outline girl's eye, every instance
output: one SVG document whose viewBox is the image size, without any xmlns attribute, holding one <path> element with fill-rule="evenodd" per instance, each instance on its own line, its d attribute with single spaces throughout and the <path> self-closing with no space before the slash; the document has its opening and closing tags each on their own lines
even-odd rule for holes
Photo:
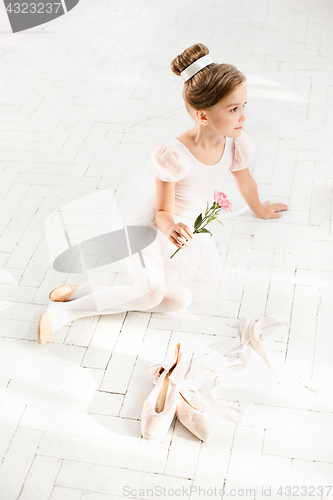
<svg viewBox="0 0 333 500">
<path fill-rule="evenodd" d="M 238 107 L 236 107 L 230 110 L 230 111 L 234 113 L 235 112 L 237 111 Z M 244 108 L 247 103 L 247 101 L 246 101 L 243 106 Z"/>
</svg>

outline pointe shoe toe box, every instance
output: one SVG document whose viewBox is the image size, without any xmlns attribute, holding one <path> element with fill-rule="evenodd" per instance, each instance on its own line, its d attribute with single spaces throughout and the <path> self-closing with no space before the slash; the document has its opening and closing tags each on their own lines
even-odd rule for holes
<svg viewBox="0 0 333 500">
<path fill-rule="evenodd" d="M 176 413 L 177 417 L 184 426 L 193 434 L 201 440 L 205 442 L 212 440 L 221 430 L 221 419 L 216 414 L 209 404 L 204 400 L 198 392 L 194 393 L 191 391 L 181 391 L 178 398 Z"/>
<path fill-rule="evenodd" d="M 59 301 L 63 302 L 67 300 L 76 290 L 78 288 L 77 285 L 65 285 L 58 287 L 52 291 L 49 295 L 50 300 L 55 301 Z"/>
<path fill-rule="evenodd" d="M 38 322 L 37 329 L 37 334 L 38 342 L 41 346 L 42 345 L 48 342 L 48 340 L 52 337 L 53 333 L 52 329 L 51 316 L 49 312 L 45 311 L 40 317 Z"/>
</svg>

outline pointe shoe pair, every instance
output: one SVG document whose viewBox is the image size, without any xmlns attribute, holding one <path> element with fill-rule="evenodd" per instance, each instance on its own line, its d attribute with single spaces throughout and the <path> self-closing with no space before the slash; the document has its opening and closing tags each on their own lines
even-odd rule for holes
<svg viewBox="0 0 333 500">
<path fill-rule="evenodd" d="M 167 432 L 175 415 L 186 428 L 202 441 L 209 441 L 220 431 L 221 425 L 220 420 L 206 399 L 198 391 L 192 381 L 184 378 L 186 367 L 185 363 L 181 361 L 180 343 L 176 345 L 175 361 L 167 368 L 157 365 L 152 366 L 151 373 L 155 386 L 144 403 L 142 410 L 141 421 L 141 432 L 142 436 L 148 439 L 153 439 L 162 440 Z"/>
</svg>

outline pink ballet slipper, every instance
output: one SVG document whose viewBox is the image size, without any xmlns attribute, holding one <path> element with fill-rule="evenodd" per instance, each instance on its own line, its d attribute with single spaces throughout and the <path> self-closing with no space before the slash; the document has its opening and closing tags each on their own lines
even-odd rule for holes
<svg viewBox="0 0 333 500">
<path fill-rule="evenodd" d="M 180 390 L 177 403 L 176 415 L 180 422 L 193 434 L 201 440 L 207 442 L 214 438 L 221 430 L 221 420 L 217 415 L 208 401 L 201 393 L 194 389 L 195 390 Z"/>
<path fill-rule="evenodd" d="M 186 370 L 186 365 L 181 361 L 180 342 L 176 347 L 175 358 L 174 362 L 167 368 L 157 365 L 150 366 L 150 371 L 153 376 L 155 385 L 145 402 L 142 409 L 141 420 L 141 432 L 142 436 L 148 439 L 155 439 L 162 440 L 167 432 L 175 415 L 179 391 L 177 385 L 173 382 L 172 377 L 176 375 L 177 377 L 183 378 Z"/>
<path fill-rule="evenodd" d="M 220 368 L 216 369 L 214 365 L 202 366 L 194 364 L 192 369 L 183 381 L 179 381 L 179 395 L 177 403 L 176 415 L 182 424 L 191 432 L 202 441 L 206 442 L 211 440 L 221 432 L 224 426 L 224 418 L 237 423 L 240 419 L 242 412 L 237 408 L 221 403 L 214 398 L 213 391 L 209 394 L 213 399 L 208 398 L 202 394 L 199 390 L 206 378 L 209 374 L 220 375 Z M 235 344 L 229 342 L 227 347 L 223 347 L 228 350 L 234 349 Z"/>
<path fill-rule="evenodd" d="M 78 286 L 76 285 L 63 285 L 61 286 L 56 288 L 52 291 L 50 292 L 49 296 L 50 300 L 54 301 L 55 302 L 63 302 L 67 301 L 70 296 L 77 290 Z"/>
<path fill-rule="evenodd" d="M 52 337 L 54 333 L 52 329 L 51 316 L 49 312 L 45 311 L 39 318 L 37 325 L 37 336 L 38 342 L 41 346 L 42 345 L 48 342 L 48 340 Z"/>
<path fill-rule="evenodd" d="M 78 289 L 81 290 L 89 288 L 94 286 L 103 285 L 102 281 L 96 280 L 92 280 L 86 284 L 78 286 L 76 285 L 63 285 L 52 290 L 49 295 L 50 300 L 51 300 L 55 302 L 66 302 L 71 295 Z"/>
</svg>

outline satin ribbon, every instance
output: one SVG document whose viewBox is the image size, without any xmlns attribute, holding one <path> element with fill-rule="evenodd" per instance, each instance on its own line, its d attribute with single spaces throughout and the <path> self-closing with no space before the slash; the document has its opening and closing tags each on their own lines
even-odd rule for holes
<svg viewBox="0 0 333 500">
<path fill-rule="evenodd" d="M 215 387 L 210 395 L 215 399 L 217 394 L 221 389 L 234 385 L 237 380 L 237 374 L 240 374 L 250 363 L 260 365 L 259 361 L 272 370 L 278 381 L 282 386 L 281 379 L 281 375 L 285 375 L 317 393 L 320 391 L 315 383 L 310 379 L 298 376 L 291 375 L 287 366 L 278 362 L 274 353 L 270 348 L 274 341 L 287 331 L 288 326 L 286 322 L 276 315 L 269 315 L 263 314 L 256 318 L 242 317 L 239 323 L 239 338 L 233 339 L 228 342 L 218 349 L 211 352 L 196 360 L 191 371 L 193 377 L 201 377 L 203 380 L 208 373 L 212 373 L 219 377 L 223 377 L 223 381 Z"/>
</svg>

